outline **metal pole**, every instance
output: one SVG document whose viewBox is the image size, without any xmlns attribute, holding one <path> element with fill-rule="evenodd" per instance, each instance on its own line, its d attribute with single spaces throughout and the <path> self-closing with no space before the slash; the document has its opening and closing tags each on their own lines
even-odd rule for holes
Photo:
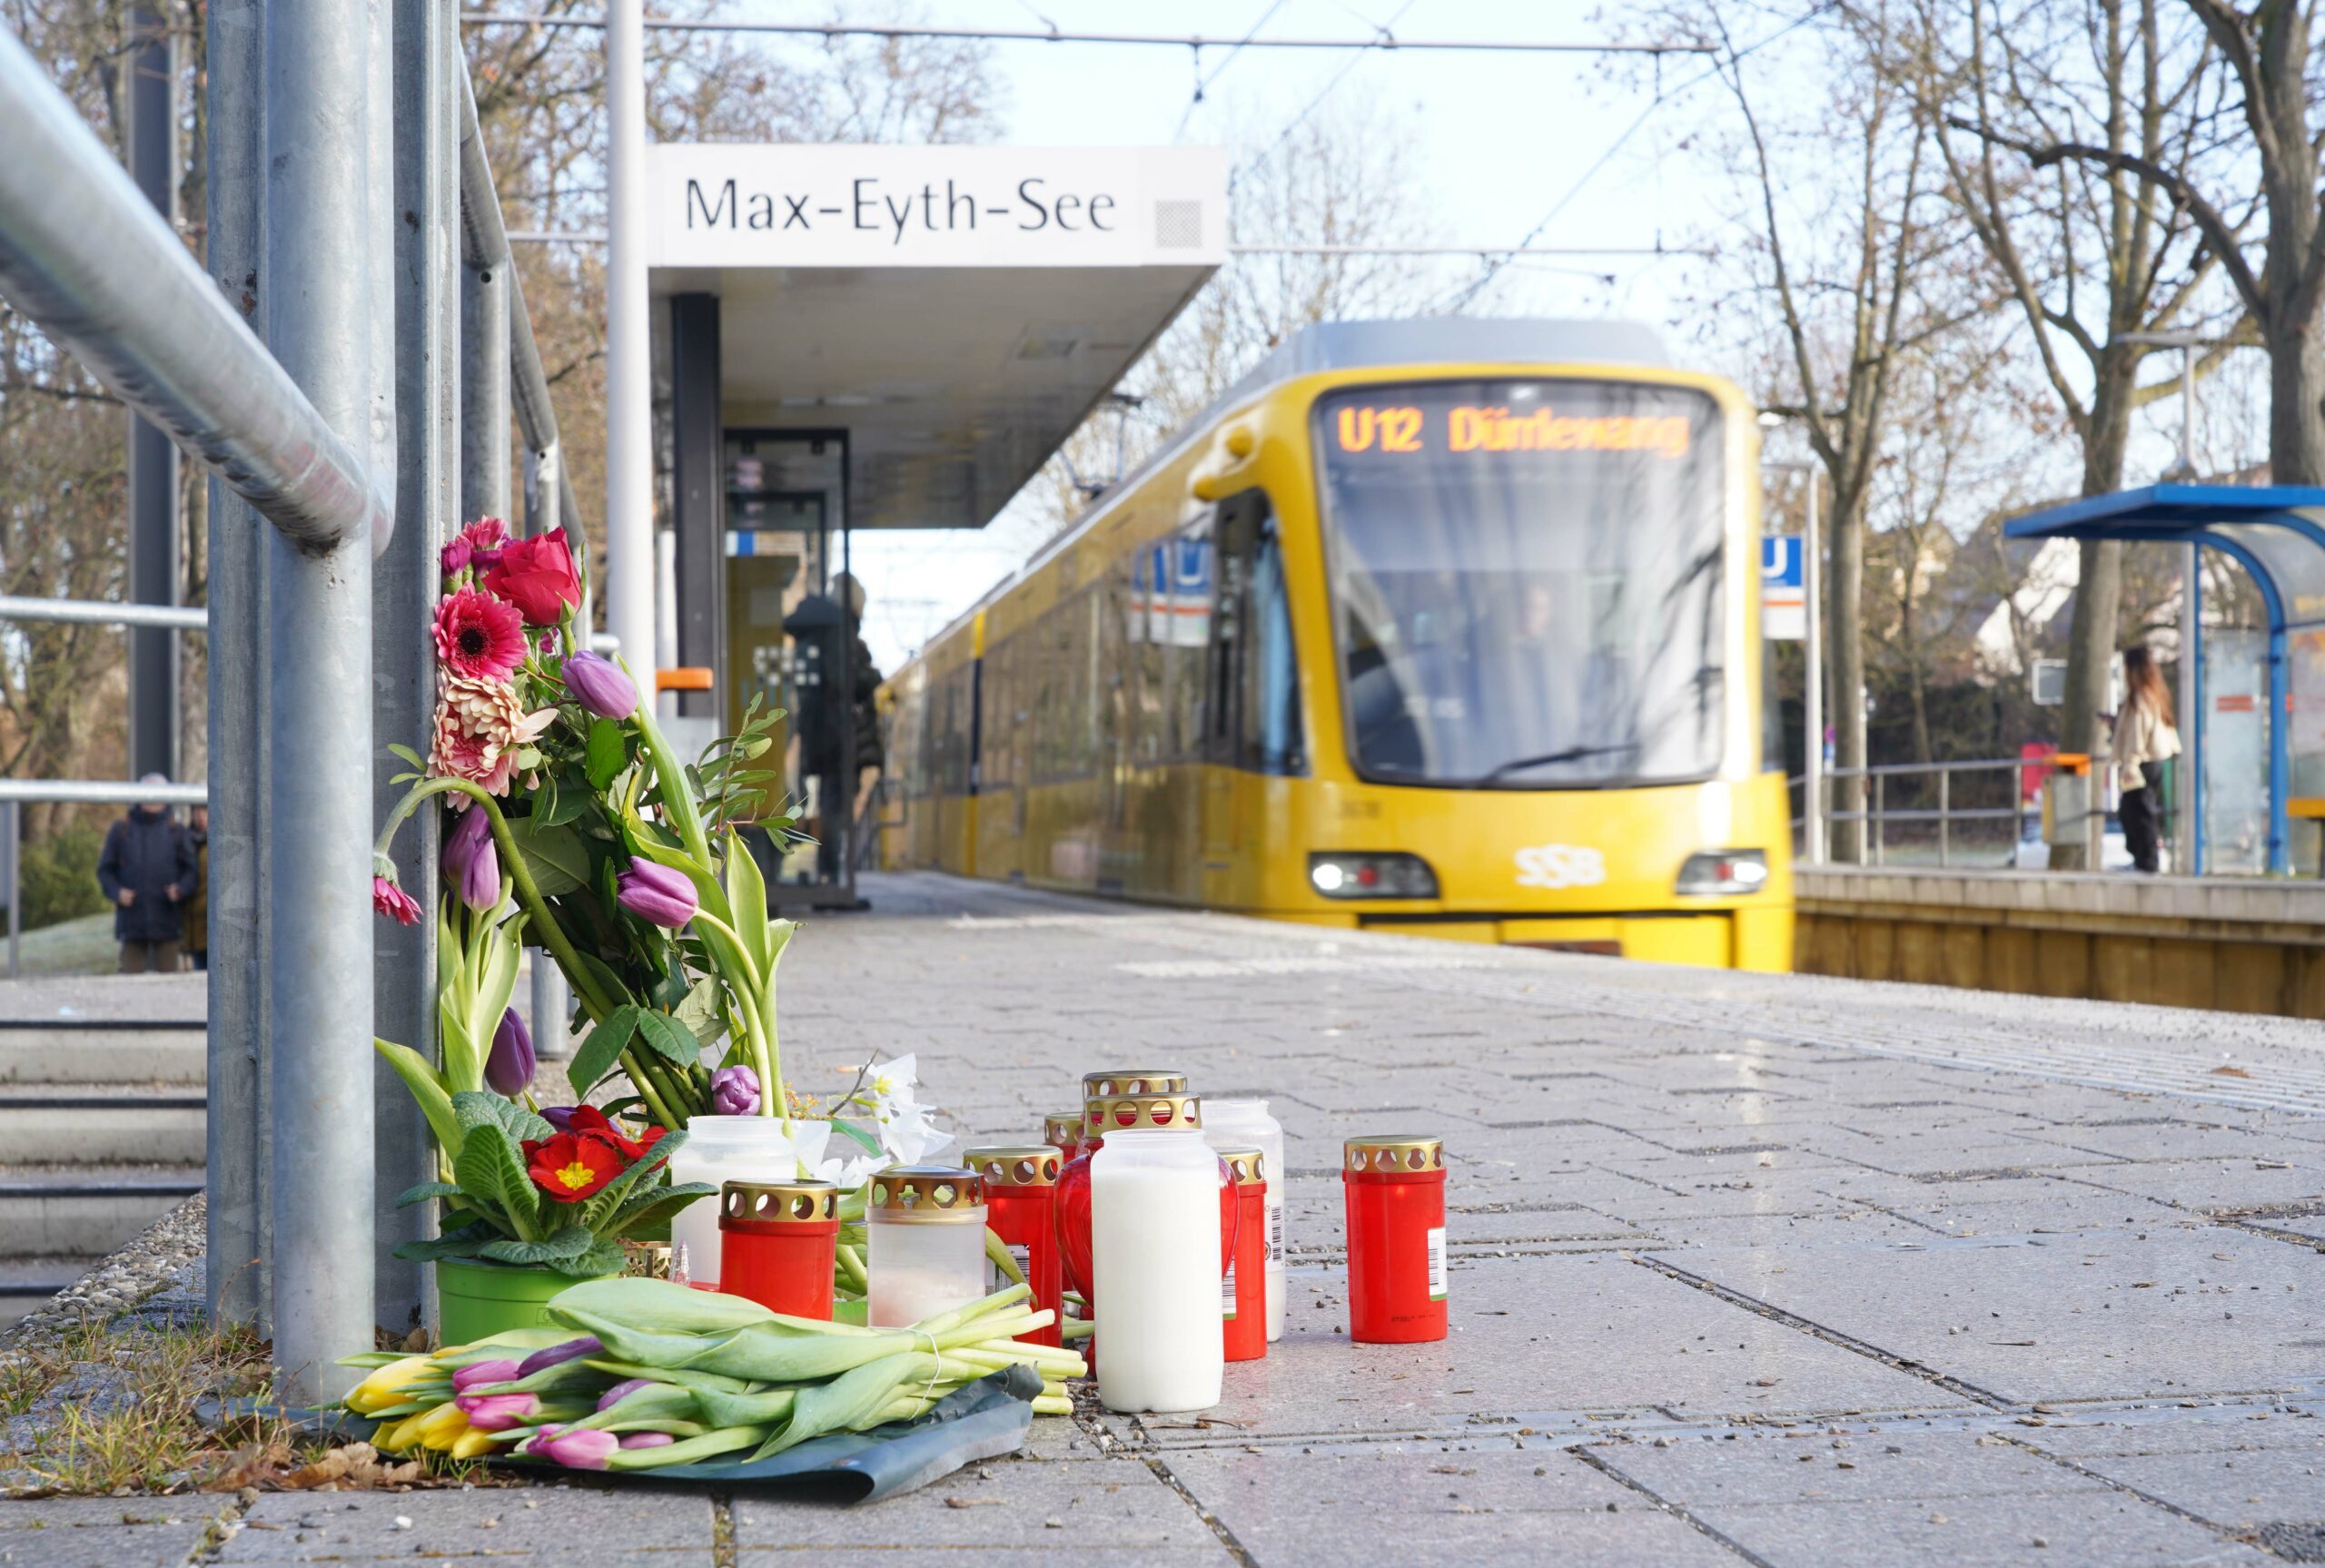
<svg viewBox="0 0 2325 1568">
<path fill-rule="evenodd" d="M 8 906 L 8 975 L 11 980 L 18 979 L 20 972 L 21 898 L 20 856 L 22 850 L 21 805 L 11 801 L 5 806 L 5 831 L 6 837 L 6 892 Z"/>
<path fill-rule="evenodd" d="M 2174 872 L 2185 875 L 2201 875 L 2199 814 L 2202 715 L 2198 695 L 2201 638 L 2201 546 L 2191 542 L 2184 547 L 2179 647 L 2178 705 L 2182 749 L 2178 769 L 2180 775 L 2177 842 L 2174 846 Z M 2181 469 L 2191 483 L 2197 478 L 2193 452 L 2195 413 L 2195 344 L 2182 344 Z"/>
<path fill-rule="evenodd" d="M 1938 774 L 1938 794 L 1940 867 L 1946 867 L 1950 863 L 1950 770 L 1941 769 Z"/>
<path fill-rule="evenodd" d="M 394 739 L 424 749 L 432 710 L 436 666 L 428 626 L 439 589 L 438 552 L 458 498 L 460 395 L 459 272 L 445 241 L 458 219 L 455 0 L 393 0 L 396 38 L 393 92 L 395 205 L 415 221 L 396 222 L 392 291 L 398 334 L 391 351 L 397 409 L 395 461 L 400 513 L 396 540 L 375 565 L 372 589 L 373 727 L 379 742 L 371 795 L 374 821 L 383 818 L 405 789 L 388 781 L 401 769 L 378 753 Z M 425 1265 L 392 1257 L 396 1246 L 434 1234 L 428 1206 L 397 1207 L 401 1193 L 434 1174 L 433 1138 L 411 1095 L 383 1060 L 372 1065 L 375 1169 L 371 1227 L 375 1322 L 394 1330 L 421 1323 L 426 1305 Z M 436 1060 L 436 922 L 431 918 L 408 928 L 386 920 L 373 922 L 374 1032 Z M 400 884 L 431 912 L 438 902 L 439 814 L 430 809 L 406 824 L 392 851 Z"/>
<path fill-rule="evenodd" d="M 173 605 L 178 598 L 180 570 L 178 453 L 167 434 L 133 410 L 128 416 L 128 598 L 146 605 Z M 132 25 L 139 39 L 130 54 L 126 94 L 128 156 L 133 177 L 152 207 L 174 227 L 177 216 L 178 161 L 175 54 L 172 35 L 152 5 L 141 5 L 133 10 Z M 129 773 L 135 777 L 156 772 L 173 779 L 179 775 L 179 643 L 174 634 L 156 629 L 134 629 L 128 636 Z"/>
<path fill-rule="evenodd" d="M 277 1050 L 272 1054 L 273 1353 L 286 1405 L 320 1406 L 340 1398 L 360 1376 L 335 1359 L 373 1341 L 373 1168 L 350 1151 L 365 1149 L 373 1130 L 371 863 L 371 543 L 358 533 L 332 549 L 302 548 L 277 534 L 267 540 L 266 638 L 272 676 L 264 725 L 278 740 L 270 758 L 268 831 L 272 840 L 264 964 Z M 372 365 L 371 322 L 393 301 L 373 297 L 369 256 L 392 252 L 391 192 L 372 185 L 373 110 L 392 82 L 390 59 L 373 47 L 371 18 L 389 0 L 368 0 L 360 25 L 337 7 L 281 5 L 265 9 L 266 251 L 268 336 L 277 359 L 331 428 L 360 450 L 368 442 L 391 367 Z"/>
<path fill-rule="evenodd" d="M 609 125 L 608 168 L 608 201 L 607 385 L 607 629 L 618 640 L 645 691 L 652 692 L 656 626 L 649 323 L 645 254 L 643 26 L 642 0 L 609 0 L 606 12 L 606 92 Z"/>
<path fill-rule="evenodd" d="M 461 289 L 460 506 L 463 521 L 485 516 L 510 518 L 510 328 L 509 284 L 505 262 L 462 268 Z"/>
<path fill-rule="evenodd" d="M 206 1295 L 213 1324 L 264 1324 L 270 1298 L 263 1190 L 268 1055 L 266 996 L 260 980 L 262 887 L 267 858 L 261 795 L 267 772 L 267 736 L 259 716 L 265 710 L 266 668 L 259 635 L 264 595 L 261 554 L 270 529 L 224 478 L 213 475 L 208 485 L 208 777 L 213 789 L 208 868 Z M 210 0 L 204 17 L 207 101 L 206 263 L 218 298 L 228 301 L 238 316 L 252 314 L 263 296 L 261 240 L 264 210 L 262 0 Z"/>
<path fill-rule="evenodd" d="M 1809 864 L 1823 864 L 1827 853 L 1824 796 L 1825 787 L 1821 565 L 1822 545 L 1818 508 L 1818 480 L 1814 465 L 1806 466 L 1807 490 L 1804 544 L 1805 658 L 1805 749 L 1804 808 L 1805 859 Z"/>
</svg>

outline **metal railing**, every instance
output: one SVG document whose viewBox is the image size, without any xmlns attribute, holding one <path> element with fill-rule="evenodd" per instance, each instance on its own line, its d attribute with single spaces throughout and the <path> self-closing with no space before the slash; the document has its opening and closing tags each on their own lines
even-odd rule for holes
<svg viewBox="0 0 2325 1568">
<path fill-rule="evenodd" d="M 1828 767 L 1823 771 L 1828 795 L 1822 816 L 1828 825 L 1862 824 L 1865 864 L 1889 864 L 1889 825 L 1934 829 L 1937 865 L 1944 869 L 1957 863 L 1956 828 L 1963 823 L 2011 823 L 2003 865 L 2015 864 L 2017 845 L 2028 823 L 2043 818 L 2042 803 L 2027 804 L 2021 793 L 2021 780 L 2027 770 L 2043 770 L 2046 784 L 2055 775 L 2083 776 L 2089 784 L 2081 811 L 2070 810 L 2065 821 L 2077 824 L 2087 867 L 2096 871 L 2102 865 L 2107 814 L 2109 759 L 2103 750 L 2088 755 L 2025 757 L 1870 765 L 1863 768 Z M 1957 804 L 1956 778 L 1995 774 L 2003 775 L 2005 805 Z M 1847 797 L 1849 781 L 1859 781 L 1861 806 L 1842 809 L 1832 803 Z M 2048 824 L 2053 844 L 2060 843 L 2058 814 L 2054 809 Z M 1807 812 L 1791 819 L 1796 834 L 1805 831 Z M 1803 775 L 1790 775 L 1788 785 L 1806 789 Z M 1900 795 L 1915 804 L 1895 804 Z M 1841 856 L 1840 863 L 1851 863 L 1855 857 Z"/>
</svg>

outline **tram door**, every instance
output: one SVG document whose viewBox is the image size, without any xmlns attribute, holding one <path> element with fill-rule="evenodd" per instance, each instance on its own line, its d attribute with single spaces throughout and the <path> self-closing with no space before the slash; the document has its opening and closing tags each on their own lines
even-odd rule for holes
<svg viewBox="0 0 2325 1568">
<path fill-rule="evenodd" d="M 1249 861 L 1252 797 L 1242 771 L 1252 565 L 1267 507 L 1260 491 L 1249 491 L 1222 502 L 1213 514 L 1211 544 L 1212 599 L 1202 705 L 1205 771 L 1202 891 L 1206 905 L 1237 908 L 1249 902 L 1256 884 Z"/>
</svg>

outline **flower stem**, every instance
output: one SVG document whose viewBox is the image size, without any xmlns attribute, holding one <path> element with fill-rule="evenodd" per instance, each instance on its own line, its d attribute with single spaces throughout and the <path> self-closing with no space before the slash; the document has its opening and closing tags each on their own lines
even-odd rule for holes
<svg viewBox="0 0 2325 1568">
<path fill-rule="evenodd" d="M 654 764 L 655 775 L 661 787 L 661 807 L 685 847 L 708 874 L 716 866 L 686 771 L 652 716 L 649 705 L 642 700 L 633 716 L 642 743 Z"/>
</svg>

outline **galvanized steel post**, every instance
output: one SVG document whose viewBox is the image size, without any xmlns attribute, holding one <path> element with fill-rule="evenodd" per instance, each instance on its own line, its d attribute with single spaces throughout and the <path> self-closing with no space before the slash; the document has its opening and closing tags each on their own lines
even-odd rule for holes
<svg viewBox="0 0 2325 1568">
<path fill-rule="evenodd" d="M 456 0 L 395 0 L 394 133 L 396 208 L 418 221 L 397 223 L 394 273 L 399 521 L 391 547 L 374 563 L 372 814 L 382 819 L 408 786 L 390 782 L 404 768 L 383 750 L 390 742 L 426 748 L 434 699 L 435 661 L 428 626 L 439 589 L 438 551 L 458 498 L 460 381 L 458 276 L 447 241 L 459 219 Z M 409 1092 L 383 1061 L 373 1061 L 377 1182 L 373 1192 L 376 1321 L 392 1329 L 420 1324 L 425 1307 L 425 1266 L 392 1257 L 395 1246 L 432 1233 L 428 1206 L 398 1208 L 399 1195 L 435 1173 L 431 1137 Z M 436 1060 L 436 924 L 431 918 L 409 928 L 381 921 L 373 924 L 374 1032 Z M 428 911 L 437 907 L 439 814 L 430 809 L 406 824 L 392 851 L 400 883 Z"/>
<path fill-rule="evenodd" d="M 213 1322 L 265 1324 L 269 1297 L 263 1190 L 267 1046 L 265 991 L 261 982 L 262 901 L 267 847 L 259 829 L 269 743 L 262 722 L 267 672 L 257 631 L 265 602 L 261 559 L 270 528 L 223 478 L 213 475 L 208 484 L 208 777 L 211 784 L 207 991 L 206 1294 Z M 262 87 L 263 0 L 212 0 L 206 10 L 207 148 L 207 269 L 224 300 L 262 333 L 261 238 L 264 208 Z"/>
<path fill-rule="evenodd" d="M 607 624 L 651 702 L 657 635 L 648 283 L 644 258 L 644 109 L 642 0 L 609 0 L 606 9 L 605 75 L 608 127 L 607 292 L 607 488 L 606 493 Z"/>
<path fill-rule="evenodd" d="M 273 1344 L 286 1403 L 321 1405 L 343 1394 L 356 1379 L 335 1358 L 373 1343 L 373 1097 L 371 922 L 371 541 L 360 531 L 332 547 L 304 546 L 275 533 L 266 538 L 266 646 L 272 670 L 265 724 L 276 739 L 269 762 L 267 828 L 272 841 L 264 960 L 272 1038 Z M 338 7 L 282 5 L 264 11 L 266 336 L 275 356 L 328 424 L 359 452 L 371 448 L 391 367 L 373 363 L 371 322 L 393 304 L 373 294 L 370 256 L 393 253 L 390 192 L 374 184 L 373 112 L 389 90 L 391 59 L 374 45 L 371 16 L 390 0 L 368 0 L 358 26 Z"/>
<path fill-rule="evenodd" d="M 179 469 L 177 450 L 166 433 L 133 410 L 128 417 L 128 596 L 134 603 L 175 605 L 180 584 Z M 133 175 L 147 200 L 174 226 L 178 210 L 179 155 L 174 37 L 152 5 L 139 5 L 131 15 L 137 40 L 130 54 L 127 87 L 129 161 Z M 173 780 L 180 775 L 179 689 L 181 654 L 178 636 L 168 631 L 142 627 L 128 632 L 129 772 L 134 776 L 158 772 Z"/>
<path fill-rule="evenodd" d="M 484 516 L 510 518 L 510 292 L 506 260 L 470 261 L 461 268 L 460 436 L 460 511 L 463 521 Z"/>
</svg>

